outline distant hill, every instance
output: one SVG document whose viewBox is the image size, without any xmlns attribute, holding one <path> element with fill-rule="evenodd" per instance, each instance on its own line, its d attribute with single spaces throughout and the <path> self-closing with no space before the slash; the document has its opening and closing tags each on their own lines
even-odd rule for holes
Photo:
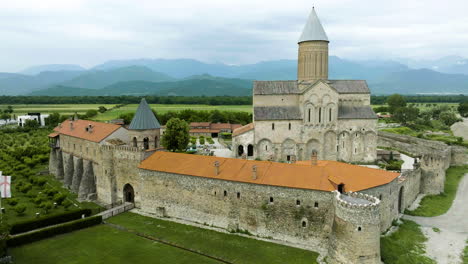
<svg viewBox="0 0 468 264">
<path fill-rule="evenodd" d="M 91 89 L 99 89 L 112 84 L 124 81 L 131 81 L 136 80 L 143 81 L 158 82 L 171 81 L 175 79 L 163 73 L 155 72 L 148 68 L 143 66 L 128 66 L 120 68 L 105 70 L 96 70 L 88 71 L 70 80 L 61 83 L 61 85 L 73 87 L 77 87 Z"/>
<path fill-rule="evenodd" d="M 20 74 L 0 73 L 0 95 L 23 95 L 35 90 L 42 89 L 46 88 L 52 85 L 66 81 L 75 77 L 81 74 L 81 72 L 66 71 L 62 72 L 42 72 L 39 74 L 32 76 Z"/>
<path fill-rule="evenodd" d="M 21 74 L 32 75 L 36 75 L 42 72 L 46 72 L 47 71 L 52 72 L 75 71 L 85 71 L 86 69 L 78 65 L 68 64 L 50 64 L 48 65 L 43 65 L 33 66 L 26 69 L 20 72 Z"/>
<path fill-rule="evenodd" d="M 147 94 L 165 96 L 169 95 L 178 96 L 199 96 L 203 95 L 220 96 L 224 95 L 233 96 L 242 96 L 251 95 L 251 91 L 252 81 L 248 80 L 223 78 L 217 77 L 209 77 L 205 75 L 198 78 L 195 76 L 183 80 L 168 82 L 129 81 L 119 82 L 105 87 L 101 89 L 87 89 L 60 85 L 46 89 L 33 92 L 29 95 L 73 96 L 94 95 L 100 95 L 104 96 L 109 95 L 149 95 Z"/>
<path fill-rule="evenodd" d="M 245 65 L 210 64 L 190 59 L 140 59 L 131 60 L 110 61 L 85 71 L 47 71 L 33 76 L 21 74 L 5 73 L 0 73 L 0 94 L 14 95 L 31 94 L 46 94 L 53 95 L 51 91 L 58 92 L 47 88 L 67 87 L 69 95 L 74 88 L 93 89 L 99 90 L 99 94 L 107 95 L 126 94 L 145 94 L 152 93 L 182 95 L 215 95 L 251 94 L 248 90 L 252 89 L 251 80 L 296 80 L 297 60 L 282 60 L 268 61 Z M 388 94 L 396 92 L 404 94 L 433 93 L 459 93 L 468 94 L 467 75 L 442 73 L 434 70 L 422 69 L 413 69 L 404 64 L 395 61 L 375 60 L 359 61 L 347 60 L 334 56 L 329 57 L 329 79 L 362 79 L 367 81 L 373 94 Z M 464 65 L 460 58 L 448 58 L 438 63 L 447 67 L 452 67 L 456 63 L 460 68 Z M 83 94 L 84 90 L 78 89 L 76 93 Z"/>
</svg>

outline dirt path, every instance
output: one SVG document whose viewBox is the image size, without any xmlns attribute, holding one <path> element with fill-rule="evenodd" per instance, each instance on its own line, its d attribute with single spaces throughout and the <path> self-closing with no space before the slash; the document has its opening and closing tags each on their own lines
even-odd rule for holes
<svg viewBox="0 0 468 264">
<path fill-rule="evenodd" d="M 443 215 L 435 217 L 419 217 L 404 215 L 403 218 L 415 221 L 421 226 L 422 230 L 428 238 L 426 246 L 427 255 L 436 260 L 438 264 L 455 264 L 462 263 L 461 255 L 465 246 L 465 242 L 468 238 L 468 174 L 465 174 L 462 180 L 460 181 L 455 199 L 451 207 L 447 213 Z"/>
</svg>

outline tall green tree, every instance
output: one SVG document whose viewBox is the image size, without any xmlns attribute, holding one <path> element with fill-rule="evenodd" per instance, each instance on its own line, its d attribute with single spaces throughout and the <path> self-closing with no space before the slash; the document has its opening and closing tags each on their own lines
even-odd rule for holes
<svg viewBox="0 0 468 264">
<path fill-rule="evenodd" d="M 460 103 L 457 109 L 461 116 L 466 117 L 468 117 L 468 101 Z"/>
<path fill-rule="evenodd" d="M 394 119 L 398 122 L 406 125 L 406 124 L 414 122 L 418 117 L 419 113 L 419 109 L 414 107 L 400 107 L 395 110 L 395 111 L 393 115 L 393 119 Z"/>
<path fill-rule="evenodd" d="M 389 96 L 387 100 L 387 104 L 389 105 L 389 109 L 388 109 L 391 114 L 395 113 L 396 110 L 401 107 L 405 107 L 406 105 L 406 101 L 404 97 L 402 95 L 398 94 L 394 94 L 390 96 Z"/>
<path fill-rule="evenodd" d="M 181 151 L 186 149 L 190 139 L 189 134 L 189 125 L 185 121 L 178 118 L 171 118 L 166 124 L 166 129 L 163 135 L 161 144 L 168 150 L 173 151 Z"/>
</svg>

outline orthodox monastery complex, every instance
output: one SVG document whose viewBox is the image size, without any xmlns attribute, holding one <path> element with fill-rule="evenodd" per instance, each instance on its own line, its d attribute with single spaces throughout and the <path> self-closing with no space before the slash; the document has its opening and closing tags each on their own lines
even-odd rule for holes
<svg viewBox="0 0 468 264">
<path fill-rule="evenodd" d="M 299 40 L 297 81 L 255 81 L 253 87 L 253 113 L 254 123 L 247 126 L 234 134 L 233 143 L 239 157 L 249 148 L 251 156 L 265 160 L 285 161 L 310 159 L 313 152 L 317 153 L 319 159 L 336 160 L 351 162 L 373 162 L 376 158 L 376 151 L 377 135 L 376 131 L 377 117 L 370 106 L 370 92 L 366 82 L 362 80 L 328 80 L 328 48 L 329 40 L 313 8 Z"/>
<path fill-rule="evenodd" d="M 228 230 L 245 230 L 254 235 L 276 241 L 288 242 L 297 246 L 319 252 L 331 263 L 380 263 L 380 234 L 388 229 L 401 212 L 411 204 L 419 193 L 431 194 L 443 192 L 445 169 L 463 159 L 458 151 L 442 143 L 376 132 L 376 116 L 370 107 L 369 90 L 365 81 L 328 81 L 328 39 L 313 9 L 299 41 L 298 81 L 254 82 L 254 123 L 234 130 L 234 156 L 243 158 L 226 158 L 165 152 L 160 149 L 161 126 L 143 98 L 129 127 L 84 120 L 68 120 L 58 125 L 49 137 L 51 142 L 50 171 L 83 200 L 92 200 L 109 208 L 126 202 L 133 203 L 138 209 L 155 217 L 165 217 L 214 226 Z M 342 162 L 366 162 L 376 160 L 376 145 L 402 149 L 417 157 L 413 170 L 394 172 L 349 164 Z"/>
</svg>

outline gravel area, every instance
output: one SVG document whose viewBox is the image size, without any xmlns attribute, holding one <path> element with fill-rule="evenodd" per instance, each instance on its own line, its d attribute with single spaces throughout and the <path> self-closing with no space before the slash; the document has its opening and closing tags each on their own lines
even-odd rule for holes
<svg viewBox="0 0 468 264">
<path fill-rule="evenodd" d="M 465 174 L 462 180 L 460 181 L 455 200 L 447 213 L 443 215 L 435 217 L 418 217 L 405 215 L 402 217 L 416 222 L 421 226 L 424 233 L 428 238 L 426 246 L 427 255 L 436 260 L 438 264 L 462 264 L 461 255 L 466 244 L 464 243 L 468 238 L 468 174 Z"/>
<path fill-rule="evenodd" d="M 463 122 L 458 122 L 452 125 L 451 128 L 452 131 L 455 136 L 462 137 L 465 139 L 463 140 L 468 140 L 468 118 L 463 118 Z"/>
</svg>

